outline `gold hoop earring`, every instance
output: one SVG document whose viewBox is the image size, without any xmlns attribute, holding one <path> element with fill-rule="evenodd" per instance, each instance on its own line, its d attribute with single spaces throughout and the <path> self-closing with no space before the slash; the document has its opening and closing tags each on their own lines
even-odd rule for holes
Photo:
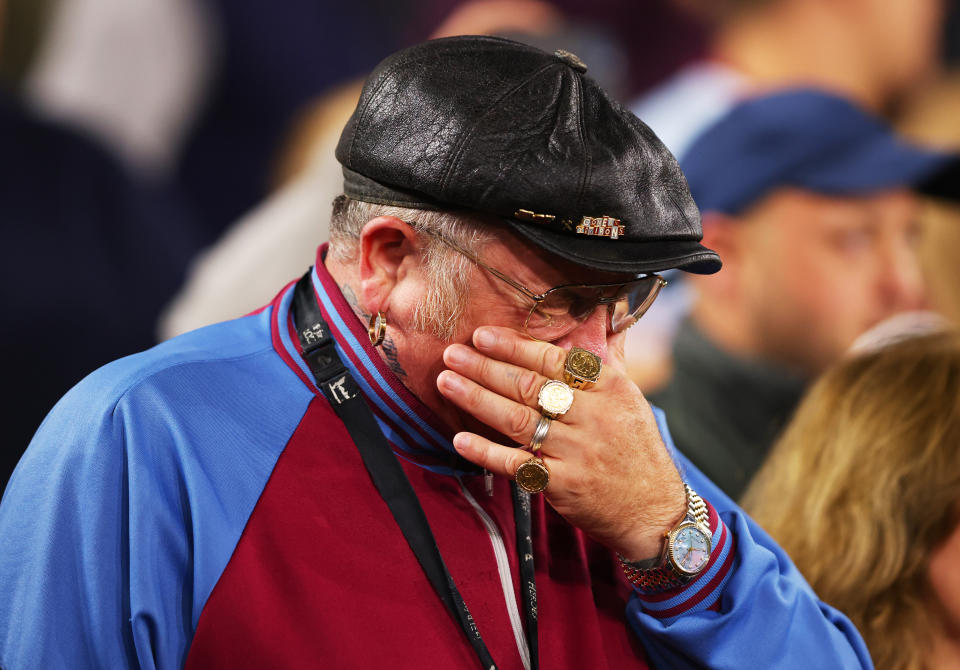
<svg viewBox="0 0 960 670">
<path fill-rule="evenodd" d="M 382 312 L 378 311 L 375 315 L 371 316 L 368 326 L 368 333 L 371 344 L 375 347 L 379 346 L 384 340 L 387 324 L 386 316 Z"/>
</svg>

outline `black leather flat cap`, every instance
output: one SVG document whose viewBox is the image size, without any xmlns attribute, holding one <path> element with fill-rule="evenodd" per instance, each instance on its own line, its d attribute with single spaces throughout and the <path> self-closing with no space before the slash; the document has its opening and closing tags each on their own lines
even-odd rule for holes
<svg viewBox="0 0 960 670">
<path fill-rule="evenodd" d="M 647 126 L 607 95 L 585 72 L 587 68 L 575 55 L 560 51 L 552 55 L 522 43 L 493 37 L 463 36 L 425 42 L 395 53 L 381 62 L 367 79 L 357 107 L 342 134 L 335 154 L 345 170 L 344 193 L 357 200 L 428 209 L 466 209 L 497 215 L 522 236 L 550 252 L 584 267 L 614 272 L 643 273 L 676 268 L 707 275 L 720 269 L 719 255 L 698 243 L 702 237 L 699 212 L 676 160 Z"/>
</svg>

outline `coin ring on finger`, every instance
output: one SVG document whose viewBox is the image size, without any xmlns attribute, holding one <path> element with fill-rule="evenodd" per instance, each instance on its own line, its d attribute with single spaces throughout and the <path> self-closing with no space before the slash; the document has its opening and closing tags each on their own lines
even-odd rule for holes
<svg viewBox="0 0 960 670">
<path fill-rule="evenodd" d="M 538 403 L 544 415 L 552 419 L 555 419 L 561 416 L 570 409 L 574 398 L 573 390 L 565 383 L 559 380 L 549 380 L 542 385 L 538 394 Z"/>
<path fill-rule="evenodd" d="M 549 481 L 549 471 L 541 458 L 534 457 L 520 464 L 517 470 L 514 477 L 518 486 L 529 493 L 540 493 L 544 491 Z"/>
<path fill-rule="evenodd" d="M 544 415 L 541 415 L 533 433 L 529 446 L 531 451 L 535 452 L 540 449 L 549 429 L 552 419 Z"/>
<path fill-rule="evenodd" d="M 574 389 L 585 389 L 590 385 L 598 380 L 602 369 L 602 359 L 597 355 L 579 347 L 572 347 L 566 357 L 564 365 L 564 381 Z"/>
</svg>

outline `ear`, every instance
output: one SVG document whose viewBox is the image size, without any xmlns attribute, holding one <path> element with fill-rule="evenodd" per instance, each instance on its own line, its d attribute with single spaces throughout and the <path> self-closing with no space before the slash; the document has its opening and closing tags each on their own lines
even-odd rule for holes
<svg viewBox="0 0 960 670">
<path fill-rule="evenodd" d="M 388 312 L 391 298 L 398 286 L 417 266 L 420 244 L 417 234 L 409 224 L 396 217 L 382 216 L 370 220 L 364 226 L 360 235 L 360 305 L 372 315 L 379 311 Z"/>
<path fill-rule="evenodd" d="M 741 276 L 740 270 L 743 253 L 745 222 L 736 216 L 718 212 L 707 212 L 702 215 L 703 244 L 717 252 L 723 262 L 721 270 L 716 274 L 696 278 L 697 285 L 703 293 L 727 297 L 736 292 Z"/>
</svg>

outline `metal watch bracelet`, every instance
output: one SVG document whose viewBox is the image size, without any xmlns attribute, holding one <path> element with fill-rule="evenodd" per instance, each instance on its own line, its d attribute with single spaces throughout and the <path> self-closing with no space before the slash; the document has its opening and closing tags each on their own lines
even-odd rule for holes
<svg viewBox="0 0 960 670">
<path fill-rule="evenodd" d="M 697 575 L 684 574 L 675 569 L 668 559 L 669 542 L 668 538 L 672 530 L 665 534 L 664 544 L 658 557 L 637 561 L 630 561 L 618 553 L 618 559 L 628 581 L 645 593 L 655 593 L 679 587 L 688 582 Z M 687 499 L 687 511 L 685 516 L 673 529 L 679 528 L 683 525 L 693 523 L 709 536 L 708 510 L 705 502 L 685 483 L 684 487 Z"/>
</svg>

